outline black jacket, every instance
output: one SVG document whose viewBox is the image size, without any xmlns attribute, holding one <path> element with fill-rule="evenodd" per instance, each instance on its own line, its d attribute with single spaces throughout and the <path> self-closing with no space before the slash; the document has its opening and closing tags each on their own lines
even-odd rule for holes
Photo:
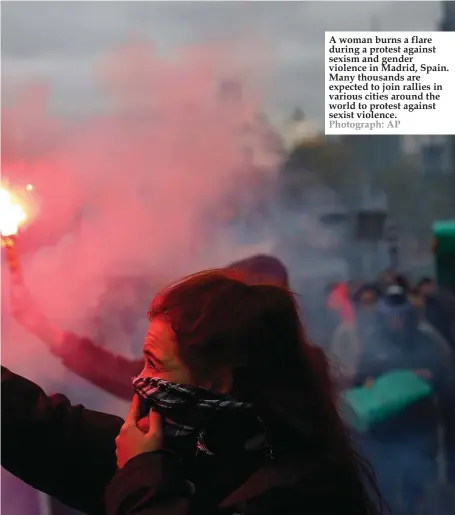
<svg viewBox="0 0 455 515">
<path fill-rule="evenodd" d="M 48 396 L 34 383 L 2 367 L 2 466 L 13 474 L 33 487 L 55 497 L 68 506 L 89 514 L 126 515 L 223 515 L 239 514 L 258 515 L 299 514 L 303 512 L 302 497 L 291 487 L 292 475 L 287 467 L 264 466 L 253 460 L 239 462 L 236 456 L 217 464 L 211 456 L 199 455 L 192 466 L 193 476 L 189 477 L 185 466 L 171 450 L 144 454 L 129 461 L 119 472 L 116 468 L 115 440 L 124 421 L 118 417 L 89 410 L 81 406 L 72 406 L 66 397 L 59 395 Z M 306 507 L 313 502 L 305 496 Z M 329 513 L 317 510 L 311 513 Z"/>
</svg>

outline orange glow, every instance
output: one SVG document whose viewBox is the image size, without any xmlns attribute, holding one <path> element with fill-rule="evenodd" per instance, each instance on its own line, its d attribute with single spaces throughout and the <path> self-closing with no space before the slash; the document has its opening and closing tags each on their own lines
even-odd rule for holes
<svg viewBox="0 0 455 515">
<path fill-rule="evenodd" d="M 26 212 L 14 197 L 8 189 L 0 188 L 0 232 L 1 236 L 11 236 L 16 234 L 20 226 L 27 218 Z"/>
</svg>

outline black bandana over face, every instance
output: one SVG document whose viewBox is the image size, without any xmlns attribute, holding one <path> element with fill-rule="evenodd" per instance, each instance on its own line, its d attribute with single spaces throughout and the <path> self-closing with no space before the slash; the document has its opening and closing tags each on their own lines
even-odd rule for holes
<svg viewBox="0 0 455 515">
<path fill-rule="evenodd" d="M 155 378 L 138 376 L 133 379 L 133 390 L 140 397 L 141 409 L 141 416 L 146 416 L 152 408 L 163 416 L 165 437 L 183 437 L 193 435 L 197 437 L 197 451 L 208 455 L 254 451 L 264 453 L 267 457 L 271 458 L 271 450 L 267 444 L 266 429 L 262 420 L 254 412 L 252 405 L 222 394 L 218 394 L 202 388 L 178 384 Z"/>
</svg>

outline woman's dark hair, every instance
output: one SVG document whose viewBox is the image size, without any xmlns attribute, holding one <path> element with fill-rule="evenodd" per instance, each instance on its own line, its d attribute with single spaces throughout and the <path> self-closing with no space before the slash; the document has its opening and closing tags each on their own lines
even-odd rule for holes
<svg viewBox="0 0 455 515">
<path fill-rule="evenodd" d="M 168 318 L 177 338 L 181 358 L 197 378 L 215 379 L 222 370 L 230 369 L 233 379 L 232 395 L 253 403 L 268 429 L 268 439 L 278 459 L 291 460 L 296 477 L 296 488 L 320 503 L 326 501 L 331 508 L 341 509 L 345 506 L 350 515 L 374 515 L 381 510 L 381 500 L 371 468 L 354 449 L 337 409 L 337 402 L 332 388 L 327 360 L 323 351 L 309 343 L 301 323 L 296 302 L 289 289 L 275 285 L 247 283 L 248 279 L 228 270 L 212 270 L 189 276 L 160 292 L 152 303 L 148 317 L 164 316 Z M 370 493 L 376 494 L 379 501 L 378 508 L 371 498 Z"/>
</svg>

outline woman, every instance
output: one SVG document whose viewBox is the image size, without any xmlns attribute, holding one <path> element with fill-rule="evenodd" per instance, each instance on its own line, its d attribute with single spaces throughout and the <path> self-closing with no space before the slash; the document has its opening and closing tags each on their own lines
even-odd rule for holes
<svg viewBox="0 0 455 515">
<path fill-rule="evenodd" d="M 169 469 L 176 468 L 171 474 L 175 496 L 174 513 L 215 513 L 216 507 L 227 506 L 237 513 L 334 513 L 343 507 L 351 514 L 374 512 L 359 473 L 360 462 L 352 451 L 331 396 L 329 382 L 318 352 L 306 342 L 293 297 L 287 289 L 269 285 L 248 285 L 228 272 L 209 271 L 191 276 L 167 288 L 156 297 L 149 312 L 150 324 L 144 345 L 145 366 L 140 376 L 132 380 L 136 396 L 123 430 L 117 440 L 117 452 L 119 471 L 108 489 L 108 513 L 152 513 L 156 503 L 157 485 L 150 479 L 156 477 L 156 459 L 167 454 Z M 150 427 L 146 436 L 136 427 L 137 421 L 152 408 Z M 260 493 L 238 499 L 239 492 L 251 491 L 251 482 L 258 477 Z M 168 454 L 166 447 L 176 453 Z"/>
<path fill-rule="evenodd" d="M 51 479 L 42 473 L 34 482 L 82 511 L 94 510 L 99 489 L 109 476 L 114 476 L 106 491 L 107 514 L 179 515 L 246 514 L 330 514 L 344 511 L 354 515 L 373 515 L 378 512 L 369 494 L 365 479 L 375 488 L 369 470 L 351 446 L 336 408 L 323 354 L 307 342 L 292 295 L 287 289 L 272 285 L 249 285 L 228 271 L 207 271 L 188 277 L 164 290 L 153 301 L 149 314 L 150 324 L 144 345 L 145 366 L 141 374 L 132 380 L 136 398 L 117 441 L 117 473 L 112 468 L 112 457 L 108 455 L 113 430 L 119 423 L 117 418 L 65 406 L 56 416 L 47 402 L 46 413 L 38 416 L 39 423 L 53 432 L 46 436 L 46 443 L 56 437 L 57 460 L 62 472 Z M 81 483 L 72 487 L 62 478 L 71 468 L 74 473 L 73 479 Z M 35 448 L 40 442 L 35 439 L 24 451 L 35 452 L 28 460 L 37 458 Z M 11 430 L 6 438 L 3 428 L 3 443 L 10 447 Z M 88 457 L 90 470 L 81 465 L 82 456 Z M 140 427 L 145 421 L 138 419 L 148 415 L 148 428 Z M 27 481 L 27 474 L 16 467 L 16 472 Z M 53 415 L 53 425 L 44 421 Z M 9 455 L 9 470 L 15 460 Z M 59 482 L 60 488 L 51 483 L 53 479 Z M 67 415 L 77 409 L 77 415 Z"/>
</svg>

